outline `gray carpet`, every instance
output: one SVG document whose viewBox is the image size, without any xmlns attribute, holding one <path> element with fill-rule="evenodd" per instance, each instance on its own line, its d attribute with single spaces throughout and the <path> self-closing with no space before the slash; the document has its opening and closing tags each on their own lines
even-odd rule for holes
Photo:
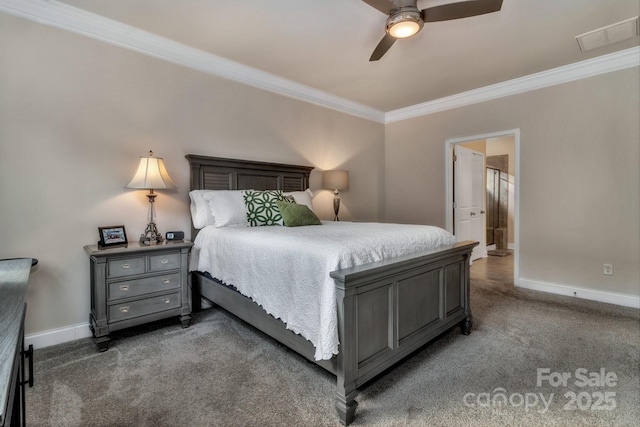
<svg viewBox="0 0 640 427">
<path fill-rule="evenodd" d="M 457 327 L 360 390 L 354 426 L 613 426 L 635 426 L 640 416 L 640 318 L 638 310 L 523 290 L 490 282 L 472 280 L 473 333 L 463 337 Z M 98 354 L 90 338 L 35 351 L 36 384 L 27 394 L 29 426 L 338 426 L 334 405 L 334 377 L 221 310 L 213 308 L 196 314 L 190 328 L 182 330 L 176 318 L 114 334 L 110 350 Z M 603 385 L 592 383 L 582 387 L 575 370 L 583 368 L 593 376 L 602 369 L 618 378 Z M 548 380 L 537 386 L 537 368 L 548 368 L 553 380 L 564 371 L 572 375 L 565 385 L 551 386 Z"/>
</svg>

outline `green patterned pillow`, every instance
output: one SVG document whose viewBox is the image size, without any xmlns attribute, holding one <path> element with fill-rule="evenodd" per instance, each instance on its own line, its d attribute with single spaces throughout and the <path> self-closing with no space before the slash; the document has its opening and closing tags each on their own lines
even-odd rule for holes
<svg viewBox="0 0 640 427">
<path fill-rule="evenodd" d="M 247 219 L 250 226 L 260 226 L 283 225 L 283 220 L 276 202 L 283 201 L 282 192 L 278 190 L 270 191 L 262 191 L 246 190 L 243 194 L 246 209 Z"/>
<path fill-rule="evenodd" d="M 321 222 L 311 209 L 306 206 L 307 205 L 291 203 L 284 201 L 282 202 L 276 202 L 278 206 L 284 222 L 284 225 L 288 227 L 293 227 L 311 225 L 321 225 Z"/>
</svg>

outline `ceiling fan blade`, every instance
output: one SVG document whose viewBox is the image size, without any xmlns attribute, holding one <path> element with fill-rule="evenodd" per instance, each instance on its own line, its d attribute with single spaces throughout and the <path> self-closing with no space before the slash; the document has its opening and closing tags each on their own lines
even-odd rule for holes
<svg viewBox="0 0 640 427">
<path fill-rule="evenodd" d="M 374 8 L 387 15 L 391 14 L 392 11 L 398 8 L 391 0 L 362 0 Z"/>
<path fill-rule="evenodd" d="M 370 61 L 376 61 L 380 59 L 389 49 L 394 43 L 397 39 L 387 34 L 385 35 L 374 50 L 369 60 Z"/>
<path fill-rule="evenodd" d="M 435 22 L 451 20 L 475 16 L 499 11 L 504 0 L 470 0 L 431 7 L 421 11 L 422 18 L 424 22 Z"/>
</svg>

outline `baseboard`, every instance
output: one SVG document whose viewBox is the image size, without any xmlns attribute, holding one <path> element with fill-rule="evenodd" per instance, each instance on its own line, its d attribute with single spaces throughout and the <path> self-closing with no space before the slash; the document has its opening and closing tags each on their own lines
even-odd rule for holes
<svg viewBox="0 0 640 427">
<path fill-rule="evenodd" d="M 47 347 L 92 336 L 92 334 L 88 323 L 84 323 L 47 331 L 25 336 L 25 345 L 29 345 L 32 344 L 35 349 Z"/>
<path fill-rule="evenodd" d="M 635 295 L 623 294 L 590 289 L 566 285 L 538 281 L 524 278 L 520 278 L 516 286 L 528 289 L 546 292 L 556 294 L 575 297 L 595 301 L 640 309 L 640 297 Z"/>
</svg>

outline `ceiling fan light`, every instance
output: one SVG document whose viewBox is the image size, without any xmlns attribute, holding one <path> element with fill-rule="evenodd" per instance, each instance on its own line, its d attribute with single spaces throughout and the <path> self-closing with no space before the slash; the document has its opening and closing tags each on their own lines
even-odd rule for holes
<svg viewBox="0 0 640 427">
<path fill-rule="evenodd" d="M 391 15 L 388 19 L 386 25 L 386 30 L 389 35 L 395 38 L 408 38 L 418 33 L 422 28 L 424 23 L 420 16 L 420 12 L 416 9 L 411 8 L 408 10 L 401 10 Z"/>
<path fill-rule="evenodd" d="M 405 38 L 410 37 L 416 34 L 420 30 L 420 26 L 416 22 L 412 21 L 402 21 L 392 25 L 389 29 L 389 34 L 396 38 Z"/>
</svg>

